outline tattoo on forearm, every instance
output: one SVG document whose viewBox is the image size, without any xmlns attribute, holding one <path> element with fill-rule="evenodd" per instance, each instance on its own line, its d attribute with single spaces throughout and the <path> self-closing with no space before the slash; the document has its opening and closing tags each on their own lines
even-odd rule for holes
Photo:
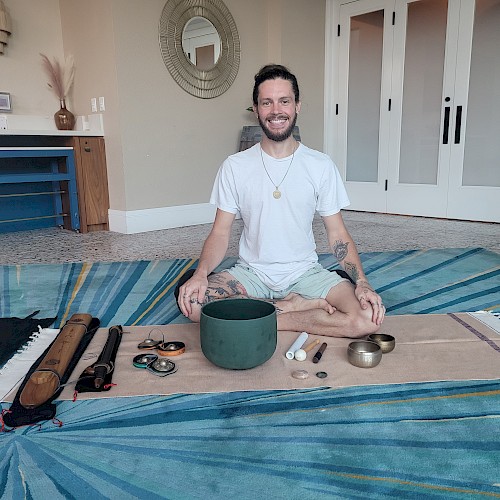
<svg viewBox="0 0 500 500">
<path fill-rule="evenodd" d="M 360 286 L 361 287 L 366 291 L 374 291 L 370 284 L 366 281 L 364 280 L 360 280 L 356 282 L 356 286 Z"/>
<path fill-rule="evenodd" d="M 359 272 L 357 267 L 355 263 L 345 262 L 344 267 L 345 271 L 347 272 L 354 282 L 355 283 L 357 283 L 359 276 Z"/>
<path fill-rule="evenodd" d="M 336 240 L 338 241 L 335 241 L 332 247 L 332 251 L 334 256 L 337 260 L 339 263 L 343 261 L 347 255 L 348 253 L 348 242 L 346 243 L 341 240 Z"/>
</svg>

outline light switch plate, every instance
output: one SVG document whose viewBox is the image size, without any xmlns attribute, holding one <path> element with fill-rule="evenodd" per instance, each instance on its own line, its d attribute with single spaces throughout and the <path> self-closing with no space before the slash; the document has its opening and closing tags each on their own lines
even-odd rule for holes
<svg viewBox="0 0 500 500">
<path fill-rule="evenodd" d="M 7 116 L 3 115 L 0 115 L 0 130 L 4 130 L 8 129 L 8 125 Z"/>
</svg>

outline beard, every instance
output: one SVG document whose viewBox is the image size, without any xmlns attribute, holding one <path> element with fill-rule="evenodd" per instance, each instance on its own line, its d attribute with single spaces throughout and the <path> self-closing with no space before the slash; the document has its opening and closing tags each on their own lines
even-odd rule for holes
<svg viewBox="0 0 500 500">
<path fill-rule="evenodd" d="M 279 132 L 275 132 L 269 129 L 265 125 L 259 114 L 258 116 L 259 123 L 267 138 L 276 142 L 281 142 L 287 139 L 291 136 L 297 120 L 297 114 L 296 112 L 293 119 L 289 125 L 285 130 Z M 270 118 L 276 118 L 282 115 L 275 115 Z"/>
</svg>

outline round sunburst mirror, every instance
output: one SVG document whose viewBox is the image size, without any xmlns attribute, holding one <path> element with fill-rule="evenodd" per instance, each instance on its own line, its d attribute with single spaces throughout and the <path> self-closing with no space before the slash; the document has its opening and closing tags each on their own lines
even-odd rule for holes
<svg viewBox="0 0 500 500">
<path fill-rule="evenodd" d="M 159 24 L 159 40 L 162 57 L 169 72 L 178 85 L 191 95 L 206 99 L 217 97 L 227 91 L 236 78 L 240 61 L 240 40 L 234 19 L 222 0 L 168 0 L 163 9 Z"/>
</svg>

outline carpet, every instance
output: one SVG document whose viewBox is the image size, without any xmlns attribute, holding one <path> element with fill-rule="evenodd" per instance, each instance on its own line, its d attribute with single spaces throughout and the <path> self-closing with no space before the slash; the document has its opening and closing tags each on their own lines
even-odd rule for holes
<svg viewBox="0 0 500 500">
<path fill-rule="evenodd" d="M 0 433 L 0 497 L 5 498 L 59 499 L 66 498 L 227 498 L 250 499 L 259 497 L 297 499 L 350 498 L 500 498 L 500 380 L 494 380 L 368 385 L 340 388 L 316 388 L 287 391 L 255 391 L 141 396 L 57 402 L 57 421 Z M 74 312 L 88 312 L 101 319 L 103 325 L 186 324 L 173 301 L 173 289 L 180 273 L 196 265 L 194 258 L 171 261 L 17 266 L 0 266 L 0 317 L 25 317 L 39 309 L 41 317 L 57 317 L 59 326 Z M 439 250 L 368 253 L 360 255 L 368 277 L 383 298 L 390 315 L 500 311 L 500 255 L 481 249 L 449 249 Z M 337 267 L 332 257 L 322 255 L 319 260 L 328 268 Z M 227 267 L 235 259 L 229 259 L 220 267 Z M 3 411 L 8 411 L 9 404 L 2 404 Z"/>
<path fill-rule="evenodd" d="M 249 499 L 264 498 L 297 500 L 342 498 L 373 499 L 468 499 L 500 497 L 500 381 L 446 382 L 278 392 L 255 392 L 122 398 L 58 403 L 58 416 L 62 427 L 50 422 L 1 435 L 0 496 L 6 499 L 134 499 Z"/>
</svg>

